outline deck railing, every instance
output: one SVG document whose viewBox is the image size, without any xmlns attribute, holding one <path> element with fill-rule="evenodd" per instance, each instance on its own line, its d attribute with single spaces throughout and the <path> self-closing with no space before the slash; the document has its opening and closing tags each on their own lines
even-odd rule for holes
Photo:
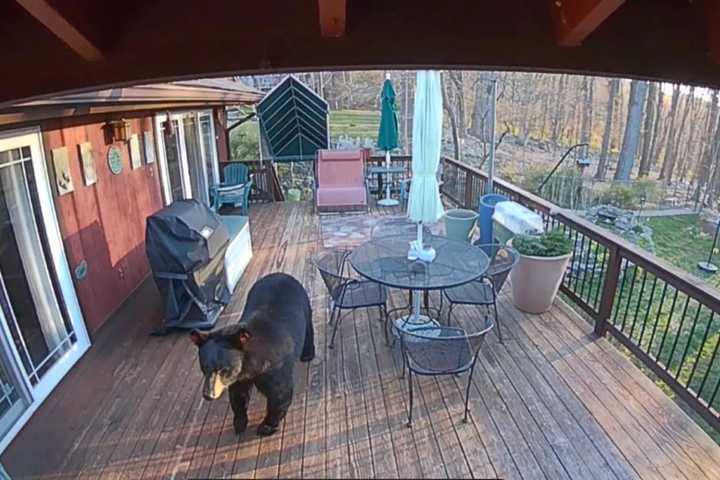
<svg viewBox="0 0 720 480">
<path fill-rule="evenodd" d="M 248 166 L 251 174 L 254 180 L 254 186 L 249 199 L 251 203 L 258 202 L 279 201 L 283 201 L 284 197 L 275 168 L 270 161 L 252 160 L 232 160 L 227 162 L 221 161 L 219 164 L 222 181 L 222 173 L 225 166 L 233 162 L 241 162 Z"/>
<path fill-rule="evenodd" d="M 501 194 L 541 214 L 548 228 L 561 228 L 574 243 L 574 253 L 560 289 L 570 301 L 593 320 L 595 332 L 600 335 L 608 332 L 684 400 L 716 430 L 720 432 L 720 293 L 700 280 L 596 225 L 506 181 L 494 179 L 494 192 Z M 460 206 L 474 209 L 478 207 L 480 197 L 485 191 L 487 176 L 484 172 L 444 156 L 441 161 L 443 169 L 442 193 Z"/>
</svg>

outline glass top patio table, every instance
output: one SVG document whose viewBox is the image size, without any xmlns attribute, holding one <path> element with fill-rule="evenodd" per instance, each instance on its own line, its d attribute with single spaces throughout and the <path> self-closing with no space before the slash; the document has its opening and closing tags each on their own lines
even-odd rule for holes
<svg viewBox="0 0 720 480">
<path fill-rule="evenodd" d="M 412 290 L 434 290 L 456 287 L 480 278 L 486 271 L 489 265 L 489 258 L 481 249 L 468 243 L 448 239 L 444 237 L 433 235 L 425 239 L 425 246 L 432 246 L 436 252 L 436 258 L 430 263 L 417 260 L 408 260 L 407 255 L 409 247 L 408 237 L 389 237 L 373 239 L 355 248 L 349 257 L 350 264 L 360 275 L 372 281 L 394 288 Z"/>
</svg>

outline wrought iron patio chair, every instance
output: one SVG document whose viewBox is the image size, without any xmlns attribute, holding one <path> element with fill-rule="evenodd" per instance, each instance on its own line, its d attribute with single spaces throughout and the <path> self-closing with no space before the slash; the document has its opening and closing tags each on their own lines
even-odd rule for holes
<svg viewBox="0 0 720 480">
<path fill-rule="evenodd" d="M 313 262 L 318 270 L 328 291 L 328 310 L 330 314 L 328 324 L 334 326 L 329 348 L 334 348 L 334 340 L 339 326 L 343 317 L 342 310 L 354 310 L 360 308 L 378 307 L 382 322 L 387 322 L 387 292 L 384 286 L 374 282 L 349 277 L 345 272 L 346 260 L 350 252 L 345 250 L 332 250 L 319 253 L 313 258 Z"/>
<path fill-rule="evenodd" d="M 504 285 L 511 270 L 517 262 L 519 257 L 516 251 L 510 247 L 499 244 L 482 244 L 477 247 L 483 249 L 490 259 L 490 265 L 482 278 L 464 285 L 444 290 L 441 297 L 447 299 L 450 304 L 448 314 L 448 325 L 451 320 L 454 307 L 458 305 L 470 305 L 483 306 L 488 309 L 492 308 L 492 312 L 497 329 L 498 337 L 501 343 L 503 340 L 497 310 L 497 297 Z"/>
<path fill-rule="evenodd" d="M 469 410 L 469 398 L 473 375 L 479 354 L 486 335 L 494 326 L 491 318 L 485 317 L 480 328 L 472 333 L 457 327 L 441 326 L 432 324 L 414 328 L 410 331 L 403 330 L 400 335 L 401 339 L 401 350 L 404 364 L 403 369 L 407 369 L 409 400 L 407 427 L 412 427 L 414 394 L 413 375 L 426 376 L 456 375 L 469 372 L 466 386 L 463 421 L 467 423 Z"/>
</svg>

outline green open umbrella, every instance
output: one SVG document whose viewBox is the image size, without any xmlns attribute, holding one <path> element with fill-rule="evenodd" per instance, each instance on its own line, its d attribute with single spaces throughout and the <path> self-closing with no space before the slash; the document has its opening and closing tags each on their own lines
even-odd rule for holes
<svg viewBox="0 0 720 480">
<path fill-rule="evenodd" d="M 382 150 L 385 150 L 386 168 L 390 169 L 390 151 L 394 149 L 398 148 L 398 123 L 395 102 L 396 94 L 388 73 L 383 85 L 381 97 L 381 117 L 379 126 L 377 147 Z M 390 182 L 386 181 L 386 197 L 378 202 L 380 205 L 389 206 L 397 205 L 398 201 L 390 198 Z"/>
</svg>

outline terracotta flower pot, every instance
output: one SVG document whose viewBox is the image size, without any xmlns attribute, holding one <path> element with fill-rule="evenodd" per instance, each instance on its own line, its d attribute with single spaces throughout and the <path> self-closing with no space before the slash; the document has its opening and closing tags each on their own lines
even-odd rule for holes
<svg viewBox="0 0 720 480">
<path fill-rule="evenodd" d="M 511 277 L 513 300 L 514 305 L 521 310 L 530 313 L 542 313 L 549 310 L 557 294 L 572 253 L 566 255 L 551 257 L 542 257 L 519 255 L 519 261 L 511 272 Z"/>
</svg>

